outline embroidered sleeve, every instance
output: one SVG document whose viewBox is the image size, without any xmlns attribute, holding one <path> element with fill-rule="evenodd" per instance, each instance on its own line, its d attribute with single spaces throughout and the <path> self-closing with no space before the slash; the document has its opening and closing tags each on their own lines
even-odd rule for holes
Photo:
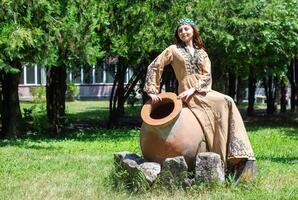
<svg viewBox="0 0 298 200">
<path fill-rule="evenodd" d="M 145 92 L 152 94 L 158 94 L 160 89 L 160 81 L 164 66 L 169 64 L 171 63 L 173 59 L 172 51 L 169 46 L 168 48 L 163 51 L 148 67 L 147 72 L 144 89 Z"/>
<path fill-rule="evenodd" d="M 199 74 L 199 79 L 197 83 L 195 84 L 194 88 L 199 92 L 209 92 L 211 89 L 212 82 L 211 69 L 211 63 L 207 53 L 202 49 L 200 49 L 198 53 L 199 53 L 199 63 L 200 67 Z"/>
</svg>

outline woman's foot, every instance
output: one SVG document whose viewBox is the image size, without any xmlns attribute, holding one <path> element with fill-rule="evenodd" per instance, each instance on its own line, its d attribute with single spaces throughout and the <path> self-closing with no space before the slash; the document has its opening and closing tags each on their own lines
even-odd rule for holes
<svg viewBox="0 0 298 200">
<path fill-rule="evenodd" d="M 254 178 L 256 174 L 257 169 L 255 164 L 253 160 L 242 160 L 238 165 L 236 171 L 235 169 L 236 181 L 238 183 L 247 183 L 251 182 Z"/>
</svg>

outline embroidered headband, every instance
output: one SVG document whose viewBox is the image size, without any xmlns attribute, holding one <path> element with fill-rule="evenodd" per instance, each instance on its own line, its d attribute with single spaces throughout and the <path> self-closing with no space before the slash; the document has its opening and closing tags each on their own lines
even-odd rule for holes
<svg viewBox="0 0 298 200">
<path fill-rule="evenodd" d="M 195 23 L 192 19 L 188 18 L 182 18 L 180 19 L 179 20 L 179 25 L 186 24 L 187 24 L 195 26 Z"/>
</svg>

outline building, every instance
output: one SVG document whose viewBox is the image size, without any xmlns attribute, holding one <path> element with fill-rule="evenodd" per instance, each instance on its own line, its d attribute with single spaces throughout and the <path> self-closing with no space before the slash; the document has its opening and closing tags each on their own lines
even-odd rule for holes
<svg viewBox="0 0 298 200">
<path fill-rule="evenodd" d="M 67 82 L 74 82 L 79 88 L 79 92 L 77 96 L 78 99 L 90 99 L 109 98 L 113 84 L 115 72 L 108 68 L 106 64 L 102 64 L 104 65 L 98 66 L 93 65 L 92 67 L 84 68 L 80 68 L 67 72 Z M 46 83 L 46 69 L 37 65 L 25 65 L 22 70 L 19 87 L 19 94 L 20 100 L 32 100 L 32 88 L 43 86 L 44 87 Z M 125 78 L 126 84 L 133 73 L 132 69 L 128 69 Z"/>
</svg>

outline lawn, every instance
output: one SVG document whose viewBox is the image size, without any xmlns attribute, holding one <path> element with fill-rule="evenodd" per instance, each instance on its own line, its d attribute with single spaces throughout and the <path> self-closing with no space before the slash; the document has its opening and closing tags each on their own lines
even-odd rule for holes
<svg viewBox="0 0 298 200">
<path fill-rule="evenodd" d="M 113 153 L 120 151 L 130 151 L 140 153 L 139 142 L 139 128 L 109 130 L 99 128 L 87 131 L 78 130 L 73 133 L 57 138 L 49 137 L 42 135 L 30 135 L 18 140 L 0 140 L 0 199 L 83 199 L 200 199 L 298 199 L 298 124 L 295 115 L 288 117 L 272 117 L 268 119 L 261 117 L 257 119 L 247 119 L 246 123 L 250 138 L 257 158 L 258 174 L 256 179 L 252 184 L 236 186 L 232 183 L 214 187 L 203 185 L 197 186 L 185 192 L 180 190 L 172 192 L 154 188 L 154 190 L 136 194 L 132 194 L 124 189 L 114 188 L 110 176 L 113 170 Z M 74 119 L 85 117 L 96 120 L 107 115 L 107 103 L 97 101 L 67 102 L 67 110 L 68 116 Z M 30 107 L 28 102 L 21 107 Z M 136 109 L 131 109 L 137 113 Z"/>
</svg>

